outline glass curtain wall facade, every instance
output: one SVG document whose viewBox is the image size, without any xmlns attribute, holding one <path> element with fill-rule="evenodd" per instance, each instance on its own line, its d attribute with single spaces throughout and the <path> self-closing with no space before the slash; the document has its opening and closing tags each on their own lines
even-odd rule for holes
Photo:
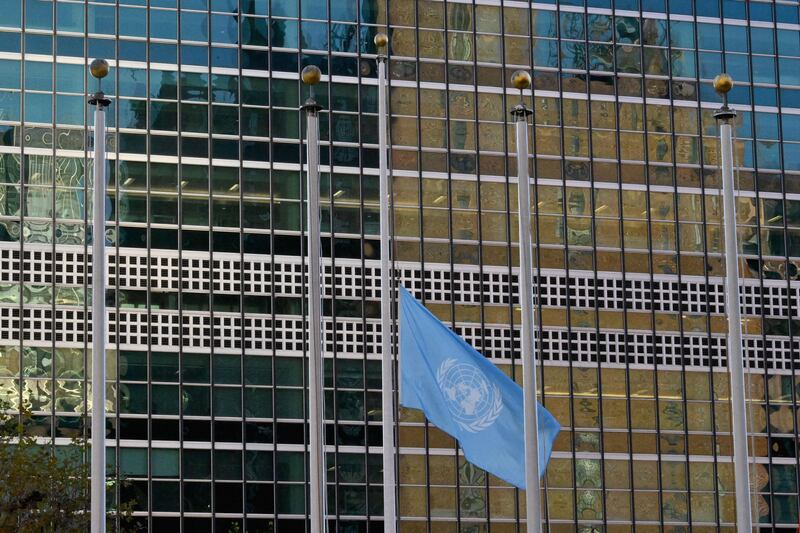
<svg viewBox="0 0 800 533">
<path fill-rule="evenodd" d="M 513 69 L 531 69 L 534 81 L 531 142 L 539 339 L 543 402 L 564 426 L 548 469 L 543 500 L 551 532 L 733 532 L 732 444 L 726 359 L 718 131 L 711 112 L 721 104 L 709 81 L 724 69 L 738 82 L 730 97 L 738 112 L 735 147 L 750 445 L 756 464 L 752 478 L 755 519 L 764 530 L 796 531 L 798 522 L 798 451 L 800 254 L 800 23 L 795 1 L 569 0 L 558 2 L 386 0 L 0 0 L 0 394 L 16 405 L 25 400 L 36 414 L 31 432 L 64 443 L 89 431 L 84 419 L 89 393 L 91 163 L 88 60 L 103 56 L 113 65 L 102 87 L 109 95 L 109 306 L 108 399 L 110 468 L 131 481 L 120 499 L 135 499 L 138 525 L 153 531 L 303 531 L 305 516 L 305 466 L 302 117 L 298 107 L 308 93 L 298 80 L 301 67 L 315 63 L 325 75 L 315 94 L 321 105 L 324 290 L 329 511 L 338 531 L 382 531 L 377 89 L 373 35 L 388 28 L 395 262 L 398 279 L 442 319 L 512 376 L 519 378 L 519 313 L 515 297 L 518 254 L 513 126 L 508 112 L 520 97 L 507 86 Z M 525 504 L 517 490 L 462 461 L 454 442 L 412 411 L 399 410 L 399 505 L 402 532 L 516 532 Z"/>
</svg>

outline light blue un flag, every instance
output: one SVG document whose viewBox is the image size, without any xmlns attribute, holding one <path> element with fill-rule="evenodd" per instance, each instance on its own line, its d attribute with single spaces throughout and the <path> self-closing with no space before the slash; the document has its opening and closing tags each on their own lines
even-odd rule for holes
<svg viewBox="0 0 800 533">
<path fill-rule="evenodd" d="M 515 486 L 525 489 L 523 389 L 460 337 L 450 330 L 402 287 L 400 287 L 400 404 L 405 407 L 421 409 L 432 423 L 459 441 L 467 460 Z M 543 476 L 560 425 L 545 408 L 538 404 L 539 455 L 540 471 Z"/>
</svg>

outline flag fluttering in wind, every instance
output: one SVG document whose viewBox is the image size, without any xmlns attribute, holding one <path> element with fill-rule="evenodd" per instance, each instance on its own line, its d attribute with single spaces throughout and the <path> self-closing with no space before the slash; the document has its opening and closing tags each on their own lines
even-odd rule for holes
<svg viewBox="0 0 800 533">
<path fill-rule="evenodd" d="M 400 286 L 400 402 L 402 406 L 422 410 L 432 423 L 459 441 L 467 460 L 519 488 L 525 489 L 524 417 L 522 388 L 446 326 Z M 545 408 L 537 404 L 539 436 L 539 461 L 541 472 L 545 470 L 560 425 Z"/>
</svg>

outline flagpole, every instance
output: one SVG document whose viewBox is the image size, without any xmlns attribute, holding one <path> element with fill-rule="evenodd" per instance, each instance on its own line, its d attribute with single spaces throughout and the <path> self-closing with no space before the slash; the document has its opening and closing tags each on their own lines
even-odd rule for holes
<svg viewBox="0 0 800 533">
<path fill-rule="evenodd" d="M 106 322 L 105 293 L 106 263 L 105 252 L 106 155 L 105 108 L 110 105 L 110 101 L 101 90 L 101 80 L 109 73 L 109 65 L 104 59 L 95 59 L 90 66 L 91 75 L 98 80 L 98 90 L 87 102 L 95 107 L 94 115 L 93 215 L 92 244 L 92 392 L 91 447 L 90 518 L 92 533 L 104 533 L 106 529 L 106 442 L 105 386 Z"/>
<path fill-rule="evenodd" d="M 397 516 L 396 509 L 395 445 L 394 430 L 395 423 L 392 345 L 392 286 L 393 274 L 390 257 L 390 193 L 388 165 L 386 70 L 387 57 L 385 50 L 388 43 L 387 34 L 379 33 L 373 38 L 378 51 L 377 61 L 378 71 L 379 156 L 380 237 L 381 279 L 381 322 L 382 340 L 381 344 L 382 364 L 382 401 L 383 411 L 382 420 L 383 464 L 383 497 L 384 533 L 395 533 Z"/>
<path fill-rule="evenodd" d="M 310 87 L 310 95 L 301 108 L 306 113 L 307 123 L 307 207 L 308 269 L 307 285 L 308 303 L 308 343 L 309 359 L 308 372 L 309 438 L 310 531 L 314 533 L 327 531 L 326 514 L 326 468 L 324 442 L 323 374 L 321 304 L 320 245 L 319 162 L 319 113 L 322 107 L 314 100 L 313 87 L 320 81 L 321 73 L 318 67 L 312 65 L 304 68 L 301 74 L 302 81 Z"/>
<path fill-rule="evenodd" d="M 519 298 L 521 309 L 523 392 L 527 529 L 527 533 L 539 533 L 541 529 L 541 507 L 537 404 L 536 398 L 537 366 L 536 361 L 533 298 L 533 270 L 530 201 L 530 194 L 528 138 L 528 118 L 533 112 L 526 107 L 521 92 L 532 84 L 530 74 L 519 69 L 512 74 L 512 86 L 520 90 L 520 103 L 513 108 L 511 113 L 515 120 L 516 134 L 518 190 L 520 259 L 519 274 Z"/>
<path fill-rule="evenodd" d="M 719 123 L 721 151 L 721 171 L 725 244 L 726 288 L 725 304 L 728 321 L 727 352 L 727 360 L 730 376 L 732 425 L 736 500 L 737 532 L 742 533 L 752 533 L 752 522 L 749 477 L 749 456 L 747 442 L 745 385 L 742 340 L 738 270 L 738 249 L 736 223 L 734 187 L 732 126 L 731 122 L 736 116 L 736 112 L 728 106 L 727 93 L 733 88 L 733 80 L 728 74 L 720 74 L 714 80 L 714 88 L 723 98 L 723 106 L 713 113 Z"/>
</svg>

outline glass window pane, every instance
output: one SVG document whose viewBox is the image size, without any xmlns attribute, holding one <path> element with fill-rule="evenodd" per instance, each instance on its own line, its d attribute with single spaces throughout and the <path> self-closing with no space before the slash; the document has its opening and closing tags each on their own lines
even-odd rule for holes
<svg viewBox="0 0 800 533">
<path fill-rule="evenodd" d="M 179 477 L 179 450 L 175 449 L 168 449 L 154 448 L 151 452 L 151 472 L 153 477 L 171 477 L 175 478 Z"/>
<path fill-rule="evenodd" d="M 135 8 L 119 7 L 119 35 L 137 37 L 146 37 L 147 11 L 141 8 Z"/>
<path fill-rule="evenodd" d="M 304 415 L 304 398 L 302 390 L 288 389 L 276 389 L 275 394 L 275 416 L 279 418 L 283 418 L 302 419 Z"/>
<path fill-rule="evenodd" d="M 305 478 L 304 469 L 304 454 L 300 452 L 276 451 L 276 476 L 278 481 L 303 481 Z"/>
<path fill-rule="evenodd" d="M 25 24 L 27 29 L 34 29 L 51 30 L 53 17 L 53 2 L 46 0 L 25 0 Z M 11 21 L 15 20 L 14 14 L 19 8 L 9 10 L 12 15 Z M 113 11 L 113 7 L 112 12 L 111 27 L 114 28 Z"/>
<path fill-rule="evenodd" d="M 241 396 L 242 392 L 240 388 L 219 387 L 215 387 L 213 396 L 214 416 L 229 417 L 241 417 L 242 413 Z"/>
<path fill-rule="evenodd" d="M 177 386 L 163 385 L 152 385 L 151 390 L 152 397 L 151 402 L 152 414 L 158 414 L 175 415 L 179 414 L 179 395 Z"/>
<path fill-rule="evenodd" d="M 214 453 L 214 473 L 216 479 L 231 480 L 238 480 L 242 479 L 242 452 L 237 450 L 216 450 Z"/>
<path fill-rule="evenodd" d="M 147 476 L 147 454 L 148 450 L 145 448 L 122 448 L 119 450 L 120 456 L 120 474 L 129 477 L 143 477 Z"/>
<path fill-rule="evenodd" d="M 245 368 L 245 383 L 251 385 L 270 385 L 272 382 L 272 358 L 264 356 L 245 356 L 244 362 Z"/>
<path fill-rule="evenodd" d="M 273 452 L 263 451 L 251 451 L 245 452 L 245 476 L 247 480 L 260 481 L 269 481 L 273 480 Z"/>
<path fill-rule="evenodd" d="M 303 382 L 303 359 L 297 358 L 277 357 L 274 359 L 275 363 L 276 384 L 280 386 L 302 386 Z"/>
<path fill-rule="evenodd" d="M 241 367 L 242 361 L 240 356 L 230 355 L 213 355 L 214 369 L 214 382 L 224 384 L 237 384 L 241 382 Z"/>
<path fill-rule="evenodd" d="M 25 93 L 25 121 L 49 124 L 52 123 L 53 100 L 51 94 Z"/>
<path fill-rule="evenodd" d="M 210 479 L 211 473 L 211 461 L 210 450 L 183 449 L 183 477 L 187 479 Z"/>
<path fill-rule="evenodd" d="M 271 19 L 270 38 L 270 43 L 273 47 L 298 49 L 298 23 L 294 21 L 275 19 Z M 284 4 L 289 2 L 280 2 Z"/>
</svg>

